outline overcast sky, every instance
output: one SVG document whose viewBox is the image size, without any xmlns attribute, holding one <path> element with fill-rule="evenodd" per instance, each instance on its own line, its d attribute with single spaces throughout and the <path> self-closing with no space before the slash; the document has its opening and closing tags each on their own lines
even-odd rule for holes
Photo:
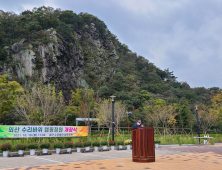
<svg viewBox="0 0 222 170">
<path fill-rule="evenodd" d="M 36 1 L 32 0 L 0 0 L 0 9 L 6 11 L 12 11 L 18 14 L 27 9 L 32 9 L 33 7 L 48 6 L 65 10 L 73 10 L 75 13 L 86 12 L 94 15 L 105 22 L 111 32 L 116 35 L 121 42 L 126 44 L 131 50 L 139 55 L 143 56 L 160 68 L 165 69 L 169 68 L 170 71 L 174 71 L 175 76 L 178 77 L 178 81 L 186 82 L 192 87 L 218 87 L 222 88 L 222 53 L 221 49 L 222 43 L 222 0 L 40 0 Z"/>
</svg>

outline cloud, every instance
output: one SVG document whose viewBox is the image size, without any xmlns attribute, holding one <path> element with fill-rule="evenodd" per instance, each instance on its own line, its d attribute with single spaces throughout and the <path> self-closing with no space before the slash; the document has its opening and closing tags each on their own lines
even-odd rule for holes
<svg viewBox="0 0 222 170">
<path fill-rule="evenodd" d="M 22 3 L 21 6 L 22 6 L 24 10 L 31 10 L 35 7 L 43 6 L 44 5 L 45 6 L 49 6 L 54 8 L 58 8 L 59 7 L 55 5 L 53 0 L 42 0 L 38 1 L 29 1 L 25 3 Z M 43 5 L 39 5 L 39 4 L 43 4 Z"/>
<path fill-rule="evenodd" d="M 139 0 L 141 1 L 135 0 L 122 0 L 117 2 L 121 3 L 119 4 L 122 5 L 124 7 L 129 9 L 130 10 L 135 12 L 136 13 L 140 12 L 141 14 L 141 12 L 144 13 L 152 11 L 156 11 L 154 10 L 156 9 L 154 4 L 152 0 Z"/>
<path fill-rule="evenodd" d="M 39 7 L 43 5 L 50 6 L 64 10 L 72 10 L 77 13 L 86 12 L 94 15 L 105 22 L 111 32 L 117 36 L 121 42 L 127 44 L 130 49 L 138 54 L 143 56 L 158 67 L 162 69 L 168 68 L 174 72 L 179 81 L 185 81 L 193 87 L 203 86 L 206 87 L 222 87 L 222 73 L 220 70 L 222 63 L 222 42 L 221 38 L 222 34 L 222 10 L 220 9 L 222 5 L 222 1 L 214 0 L 182 0 L 178 1 L 172 0 L 113 0 L 106 1 L 102 0 L 41 0 L 37 1 L 23 0 L 8 0 L 0 3 L 1 9 L 8 11 L 14 11 L 20 13 L 26 9 L 30 9 L 34 7 Z"/>
</svg>

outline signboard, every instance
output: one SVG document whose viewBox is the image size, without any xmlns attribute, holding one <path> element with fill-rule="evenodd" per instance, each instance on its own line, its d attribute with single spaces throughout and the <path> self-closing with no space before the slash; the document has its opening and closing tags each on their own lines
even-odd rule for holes
<svg viewBox="0 0 222 170">
<path fill-rule="evenodd" d="M 88 134 L 88 127 L 86 126 L 45 126 L 25 125 L 0 125 L 0 138 L 21 138 L 40 137 L 66 137 L 83 136 L 87 136 Z"/>
</svg>

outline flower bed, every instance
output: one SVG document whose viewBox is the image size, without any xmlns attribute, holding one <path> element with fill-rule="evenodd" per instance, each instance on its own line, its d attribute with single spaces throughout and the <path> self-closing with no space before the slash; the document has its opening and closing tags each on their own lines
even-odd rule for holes
<svg viewBox="0 0 222 170">
<path fill-rule="evenodd" d="M 98 147 L 101 145 L 99 141 L 95 141 L 91 144 L 93 145 L 91 146 Z"/>
<path fill-rule="evenodd" d="M 27 147 L 29 148 L 27 149 L 38 149 L 39 145 L 36 143 L 31 143 L 30 144 L 29 143 Z"/>
<path fill-rule="evenodd" d="M 46 142 L 47 143 L 42 143 L 40 146 L 41 149 L 49 149 L 51 145 L 50 143 Z"/>
<path fill-rule="evenodd" d="M 117 142 L 115 140 L 111 140 L 110 142 L 109 140 L 109 145 L 111 146 L 115 146 Z"/>
<path fill-rule="evenodd" d="M 124 144 L 127 145 L 131 145 L 132 144 L 132 140 L 130 139 L 128 139 L 124 141 Z"/>
<path fill-rule="evenodd" d="M 92 143 L 91 141 L 87 141 L 86 142 L 85 141 L 83 145 L 85 146 L 83 147 L 90 147 Z"/>
<path fill-rule="evenodd" d="M 76 148 L 80 148 L 83 147 L 83 143 L 79 142 L 76 142 L 75 145 Z"/>
<path fill-rule="evenodd" d="M 24 150 L 22 151 L 26 150 L 27 146 L 26 144 L 22 143 L 18 144 L 17 144 L 15 148 L 16 148 L 17 152 L 19 150 Z"/>
<path fill-rule="evenodd" d="M 108 142 L 106 141 L 102 141 L 101 144 L 103 146 L 107 146 L 108 144 Z"/>
<path fill-rule="evenodd" d="M 2 151 L 10 151 L 12 147 L 13 146 L 9 143 L 4 143 L 6 144 L 2 144 L 0 147 Z"/>
<path fill-rule="evenodd" d="M 55 149 L 57 148 L 61 148 L 59 149 L 63 148 L 63 144 L 60 142 L 56 142 L 58 143 L 54 143 L 53 146 Z"/>
<path fill-rule="evenodd" d="M 70 142 L 65 142 L 64 146 L 66 147 L 64 148 L 73 148 L 74 147 L 74 143 L 69 141 Z"/>
<path fill-rule="evenodd" d="M 118 140 L 117 145 L 124 145 L 124 142 L 123 141 L 119 141 Z"/>
</svg>

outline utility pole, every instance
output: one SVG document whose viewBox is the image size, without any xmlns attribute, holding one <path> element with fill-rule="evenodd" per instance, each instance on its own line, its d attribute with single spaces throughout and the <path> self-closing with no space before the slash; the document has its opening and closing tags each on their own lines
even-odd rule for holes
<svg viewBox="0 0 222 170">
<path fill-rule="evenodd" d="M 199 145 L 200 143 L 200 135 L 199 124 L 198 113 L 197 104 L 196 107 L 196 113 L 197 125 L 198 131 L 199 141 Z"/>
<path fill-rule="evenodd" d="M 114 98 L 117 96 L 110 96 L 112 99 L 112 140 L 114 140 L 114 123 L 115 125 L 114 118 L 114 102 L 115 104 Z"/>
</svg>

